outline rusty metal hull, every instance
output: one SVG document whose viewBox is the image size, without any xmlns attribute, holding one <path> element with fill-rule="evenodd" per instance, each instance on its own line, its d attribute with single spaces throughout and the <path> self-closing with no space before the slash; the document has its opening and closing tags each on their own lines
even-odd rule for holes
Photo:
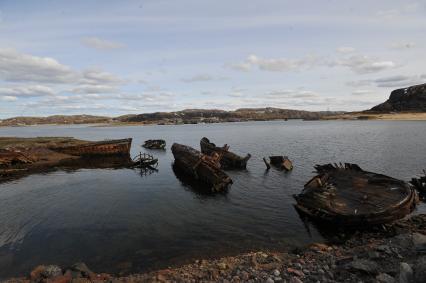
<svg viewBox="0 0 426 283">
<path fill-rule="evenodd" d="M 130 151 L 132 139 L 128 138 L 129 139 L 111 140 L 96 142 L 90 142 L 80 145 L 69 146 L 63 147 L 56 147 L 50 149 L 52 150 L 66 154 L 77 156 L 95 156 L 118 155 L 130 155 Z"/>
<path fill-rule="evenodd" d="M 416 178 L 412 178 L 412 180 L 410 182 L 421 195 L 424 198 L 426 195 L 426 170 L 423 170 L 423 176 L 418 177 Z"/>
<path fill-rule="evenodd" d="M 336 224 L 343 226 L 363 227 L 367 228 L 370 225 L 376 225 L 389 223 L 402 218 L 413 211 L 418 201 L 418 196 L 414 189 L 406 182 L 383 175 L 365 171 L 356 165 L 348 163 L 344 165 L 331 165 L 331 164 L 316 166 L 317 171 L 319 174 L 310 180 L 305 186 L 301 194 L 294 196 L 297 202 L 295 207 L 298 211 L 314 220 L 319 221 Z"/>
<path fill-rule="evenodd" d="M 172 152 L 175 158 L 175 165 L 185 174 L 189 176 L 195 180 L 204 184 L 206 189 L 215 192 L 226 191 L 232 183 L 231 178 L 224 172 L 219 168 L 208 162 L 203 158 L 203 154 L 196 150 L 188 146 L 183 145 L 174 143 L 172 147 Z"/>
<path fill-rule="evenodd" d="M 220 163 L 223 169 L 246 169 L 248 160 L 252 157 L 248 153 L 246 157 L 242 157 L 234 153 L 229 151 L 226 147 L 218 147 L 213 143 L 210 142 L 208 138 L 204 137 L 200 140 L 200 144 L 201 152 L 204 154 L 210 155 L 214 153 L 218 153 L 221 157 Z"/>
</svg>

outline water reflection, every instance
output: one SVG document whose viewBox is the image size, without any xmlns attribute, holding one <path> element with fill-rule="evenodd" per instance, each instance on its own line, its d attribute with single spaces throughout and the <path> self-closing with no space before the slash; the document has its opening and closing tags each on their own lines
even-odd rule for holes
<svg viewBox="0 0 426 283">
<path fill-rule="evenodd" d="M 220 194 L 225 195 L 228 191 L 229 190 L 225 190 L 218 192 L 212 192 L 211 188 L 205 185 L 205 183 L 199 181 L 190 176 L 188 176 L 174 161 L 171 165 L 173 173 L 174 173 L 176 177 L 181 183 L 184 187 L 188 188 L 188 189 L 196 194 L 206 196 L 213 196 L 217 194 Z"/>
</svg>

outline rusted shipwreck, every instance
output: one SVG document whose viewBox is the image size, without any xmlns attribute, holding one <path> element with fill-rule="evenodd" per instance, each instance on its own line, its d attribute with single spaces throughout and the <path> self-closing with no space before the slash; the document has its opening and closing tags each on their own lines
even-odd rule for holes
<svg viewBox="0 0 426 283">
<path fill-rule="evenodd" d="M 263 159 L 268 171 L 271 167 L 271 164 L 277 168 L 283 170 L 287 171 L 291 171 L 293 168 L 293 164 L 291 160 L 286 156 L 270 156 L 269 159 L 270 161 L 268 162 L 265 157 Z"/>
<path fill-rule="evenodd" d="M 234 153 L 229 151 L 229 146 L 225 144 L 223 147 L 218 147 L 213 143 L 211 143 L 207 137 L 203 137 L 200 142 L 201 152 L 204 154 L 211 155 L 216 152 L 220 157 L 220 164 L 223 169 L 246 169 L 247 163 L 251 156 L 249 153 L 244 158 Z"/>
<path fill-rule="evenodd" d="M 127 139 L 111 140 L 100 141 L 98 142 L 88 142 L 78 145 L 64 146 L 50 147 L 50 149 L 59 152 L 66 154 L 77 156 L 100 155 L 122 155 L 126 156 L 130 154 L 130 150 L 132 141 L 131 137 Z"/>
<path fill-rule="evenodd" d="M 50 170 L 57 167 L 70 168 L 84 168 L 88 167 L 93 168 L 124 167 L 133 164 L 130 155 L 130 150 L 132 139 L 109 140 L 98 142 L 83 141 L 70 138 L 0 138 L 0 144 L 3 146 L 0 149 L 0 177 L 14 177 L 18 175 L 24 175 L 40 171 Z"/>
<path fill-rule="evenodd" d="M 164 150 L 166 147 L 166 141 L 161 139 L 149 139 L 151 140 L 146 140 L 142 146 L 143 147 L 149 149 L 159 149 Z"/>
<path fill-rule="evenodd" d="M 409 182 L 412 184 L 422 197 L 422 198 L 426 197 L 426 170 L 423 170 L 423 175 L 418 177 L 412 178 L 413 179 Z"/>
<path fill-rule="evenodd" d="M 301 194 L 294 196 L 297 202 L 295 206 L 298 211 L 303 215 L 307 216 L 314 220 L 343 226 L 364 227 L 370 227 L 364 225 L 373 225 L 389 223 L 401 218 L 412 212 L 418 201 L 418 196 L 414 189 L 406 182 L 383 175 L 365 171 L 355 164 L 344 163 L 339 165 L 337 164 L 315 165 L 318 175 L 307 182 Z"/>
<path fill-rule="evenodd" d="M 191 147 L 175 143 L 171 147 L 175 160 L 175 166 L 182 172 L 188 176 L 201 183 L 203 183 L 206 189 L 212 192 L 217 192 L 226 191 L 232 183 L 231 178 L 224 172 L 220 168 L 219 159 L 205 155 Z"/>
</svg>

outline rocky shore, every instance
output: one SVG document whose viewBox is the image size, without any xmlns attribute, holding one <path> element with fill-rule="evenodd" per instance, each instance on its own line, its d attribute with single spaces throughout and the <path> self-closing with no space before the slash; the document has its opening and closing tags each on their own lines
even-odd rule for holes
<svg viewBox="0 0 426 283">
<path fill-rule="evenodd" d="M 94 273 L 83 263 L 78 263 L 66 268 L 53 265 L 38 266 L 26 277 L 6 280 L 7 283 L 30 282 L 54 282 L 58 283 L 73 282 L 77 283 L 90 282 L 265 282 L 269 283 L 278 282 L 289 282 L 293 283 L 308 282 L 378 282 L 387 283 L 396 282 L 407 283 L 411 282 L 420 283 L 426 282 L 426 214 L 422 214 L 381 227 L 375 227 L 373 231 L 363 232 L 356 231 L 350 235 L 338 233 L 334 240 L 327 243 L 314 243 L 302 249 L 298 248 L 288 252 L 253 252 L 233 257 L 228 257 L 212 260 L 195 260 L 192 264 L 140 274 L 134 274 L 123 277 L 118 277 L 105 273 Z"/>
</svg>

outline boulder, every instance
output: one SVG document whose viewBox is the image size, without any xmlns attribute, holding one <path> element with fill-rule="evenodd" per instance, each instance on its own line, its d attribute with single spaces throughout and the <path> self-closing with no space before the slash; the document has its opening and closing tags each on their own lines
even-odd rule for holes
<svg viewBox="0 0 426 283">
<path fill-rule="evenodd" d="M 354 270 L 364 272 L 370 274 L 377 274 L 379 269 L 379 267 L 377 263 L 373 261 L 365 259 L 357 259 L 348 264 L 347 268 Z"/>
<path fill-rule="evenodd" d="M 400 266 L 399 283 L 408 283 L 412 282 L 413 276 L 413 271 L 410 265 L 404 262 L 402 262 L 401 261 Z"/>
<path fill-rule="evenodd" d="M 395 283 L 395 279 L 393 277 L 386 273 L 381 273 L 376 276 L 377 283 Z"/>
<path fill-rule="evenodd" d="M 422 283 L 426 282 L 426 256 L 421 256 L 416 262 L 414 266 L 414 282 L 417 283 Z"/>
</svg>

